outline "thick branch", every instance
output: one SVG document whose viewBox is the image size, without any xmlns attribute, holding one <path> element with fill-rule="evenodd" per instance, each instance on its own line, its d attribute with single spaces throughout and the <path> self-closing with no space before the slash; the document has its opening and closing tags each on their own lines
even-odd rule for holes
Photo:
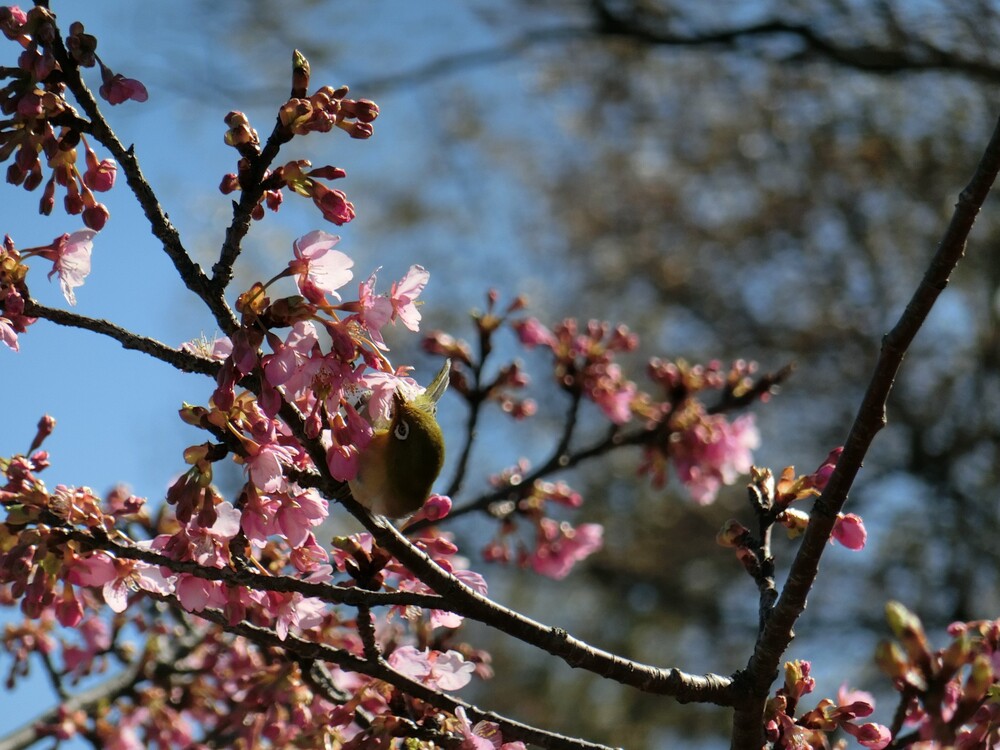
<svg viewBox="0 0 1000 750">
<path fill-rule="evenodd" d="M 248 570 L 208 567 L 192 561 L 179 561 L 146 548 L 123 544 L 106 537 L 102 540 L 87 532 L 74 530 L 65 532 L 66 536 L 83 544 L 87 549 L 100 549 L 108 552 L 119 558 L 137 560 L 167 568 L 176 573 L 184 573 L 206 580 L 222 582 L 232 586 L 242 586 L 254 590 L 287 593 L 298 593 L 305 597 L 317 598 L 328 603 L 360 607 L 389 606 L 411 606 L 429 609 L 447 609 L 447 604 L 438 596 L 413 592 L 382 592 L 299 579 L 286 576 L 268 576 Z"/>
<path fill-rule="evenodd" d="M 886 404 L 893 383 L 907 349 L 926 319 L 934 303 L 947 284 L 951 273 L 963 255 L 968 235 L 1000 169 L 1000 124 L 999 120 L 990 141 L 971 181 L 960 195 L 951 221 L 923 278 L 894 328 L 885 336 L 875 369 L 845 444 L 843 453 L 822 495 L 815 503 L 810 521 L 780 597 L 761 635 L 747 669 L 748 702 L 737 711 L 734 720 L 733 748 L 758 748 L 762 745 L 762 714 L 767 693 L 777 674 L 778 663 L 793 637 L 793 625 L 804 610 L 808 593 L 814 584 L 820 559 L 827 545 L 838 513 L 843 508 L 851 487 L 874 437 L 886 425 Z"/>
<path fill-rule="evenodd" d="M 714 674 L 694 675 L 672 668 L 660 669 L 632 661 L 589 645 L 575 638 L 561 628 L 546 626 L 482 596 L 445 571 L 422 551 L 414 546 L 384 518 L 373 518 L 350 498 L 343 503 L 371 532 L 377 541 L 423 581 L 448 602 L 451 611 L 476 620 L 560 658 L 574 668 L 581 668 L 617 682 L 647 692 L 674 696 L 679 702 L 703 702 L 733 705 L 732 682 L 730 678 Z"/>
</svg>

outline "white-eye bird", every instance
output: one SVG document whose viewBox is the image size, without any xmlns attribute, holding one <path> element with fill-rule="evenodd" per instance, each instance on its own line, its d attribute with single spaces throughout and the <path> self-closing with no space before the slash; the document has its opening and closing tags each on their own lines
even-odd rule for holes
<svg viewBox="0 0 1000 750">
<path fill-rule="evenodd" d="M 357 476 L 348 483 L 354 498 L 372 512 L 394 519 L 402 518 L 416 512 L 426 501 L 443 465 L 445 453 L 444 438 L 436 417 L 437 402 L 448 387 L 451 360 L 447 361 L 424 392 L 409 399 L 398 389 L 394 392 L 391 419 L 387 427 L 376 427 L 371 441 L 360 454 Z"/>
</svg>

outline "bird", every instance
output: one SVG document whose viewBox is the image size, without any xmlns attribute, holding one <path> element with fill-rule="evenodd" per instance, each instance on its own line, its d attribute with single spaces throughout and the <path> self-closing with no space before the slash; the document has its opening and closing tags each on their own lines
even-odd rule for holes
<svg viewBox="0 0 1000 750">
<path fill-rule="evenodd" d="M 387 426 L 375 429 L 371 441 L 359 454 L 357 475 L 349 483 L 353 497 L 372 513 L 397 520 L 415 513 L 426 501 L 443 466 L 445 454 L 444 436 L 436 417 L 437 402 L 448 387 L 451 363 L 448 359 L 425 391 L 411 398 L 398 389 L 394 392 L 391 418 Z"/>
</svg>

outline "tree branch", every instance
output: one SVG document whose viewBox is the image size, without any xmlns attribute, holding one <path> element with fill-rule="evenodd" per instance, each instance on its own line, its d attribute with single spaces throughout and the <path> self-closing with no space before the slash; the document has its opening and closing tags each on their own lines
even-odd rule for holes
<svg viewBox="0 0 1000 750">
<path fill-rule="evenodd" d="M 221 367 L 220 363 L 170 347 L 156 340 L 138 335 L 106 320 L 87 317 L 65 310 L 48 307 L 28 298 L 25 302 L 25 315 L 32 317 L 43 318 L 59 325 L 84 329 L 107 336 L 119 342 L 124 349 L 140 351 L 169 364 L 182 371 L 203 374 L 215 377 Z"/>
<path fill-rule="evenodd" d="M 288 635 L 283 641 L 271 630 L 246 623 L 230 624 L 224 612 L 206 608 L 199 615 L 228 631 L 246 638 L 258 644 L 282 649 L 300 659 L 331 662 L 349 671 L 358 672 L 394 685 L 413 697 L 438 708 L 452 712 L 461 706 L 470 719 L 494 722 L 500 727 L 505 739 L 516 739 L 558 750 L 611 750 L 605 746 L 545 731 L 481 709 L 464 701 L 430 688 L 398 672 L 382 661 L 374 661 L 356 656 L 347 651 Z"/>
<path fill-rule="evenodd" d="M 733 748 L 760 748 L 763 741 L 762 715 L 768 691 L 778 672 L 778 663 L 793 638 L 793 625 L 805 609 L 807 596 L 815 581 L 821 556 L 826 548 L 837 516 L 845 504 L 850 489 L 874 437 L 886 425 L 886 403 L 895 378 L 906 352 L 963 255 L 967 239 L 975 220 L 1000 170 L 1000 124 L 999 120 L 970 183 L 960 195 L 949 225 L 925 274 L 895 326 L 884 338 L 875 369 L 844 446 L 844 450 L 826 488 L 813 507 L 811 518 L 781 594 L 758 642 L 746 669 L 747 702 L 738 709 L 734 718 Z"/>
<path fill-rule="evenodd" d="M 177 231 L 162 208 L 158 199 L 145 177 L 132 147 L 126 149 L 105 119 L 92 93 L 83 80 L 77 63 L 67 52 L 60 31 L 57 30 L 52 41 L 53 50 L 64 73 L 66 83 L 90 120 L 90 133 L 111 152 L 120 165 L 128 183 L 150 225 L 153 235 L 158 238 L 186 286 L 203 300 L 212 312 L 220 328 L 228 336 L 239 326 L 222 293 L 216 291 L 198 264 L 193 261 L 183 244 Z"/>
</svg>

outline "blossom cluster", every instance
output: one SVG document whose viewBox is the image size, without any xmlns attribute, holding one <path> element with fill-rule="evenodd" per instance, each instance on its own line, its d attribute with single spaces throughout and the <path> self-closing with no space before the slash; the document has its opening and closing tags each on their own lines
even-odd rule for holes
<svg viewBox="0 0 1000 750">
<path fill-rule="evenodd" d="M 751 469 L 753 450 L 759 446 L 760 438 L 751 414 L 731 419 L 721 412 L 710 412 L 703 399 L 705 391 L 720 391 L 724 399 L 738 398 L 751 390 L 755 364 L 737 360 L 727 372 L 718 361 L 692 366 L 682 360 L 667 362 L 655 357 L 648 363 L 647 375 L 660 392 L 658 396 L 642 390 L 626 376 L 616 356 L 635 350 L 639 338 L 624 326 L 591 321 L 581 330 L 576 320 L 568 319 L 550 329 L 531 317 L 515 324 L 520 340 L 528 348 L 542 346 L 553 354 L 554 376 L 562 389 L 593 402 L 614 426 L 638 423 L 644 429 L 642 473 L 649 474 L 657 488 L 666 482 L 668 465 L 673 465 L 676 475 L 694 501 L 702 505 L 713 502 L 722 486 L 731 484 Z M 759 397 L 766 398 L 766 389 Z"/>
<path fill-rule="evenodd" d="M 355 618 L 311 596 L 235 583 L 236 578 L 206 575 L 203 570 L 231 571 L 250 561 L 265 577 L 296 569 L 311 583 L 430 594 L 428 587 L 374 544 L 369 534 L 336 539 L 332 560 L 318 548 L 325 562 L 302 565 L 291 546 L 298 518 L 283 524 L 279 507 L 270 538 L 261 543 L 260 515 L 247 504 L 240 510 L 217 496 L 210 524 L 201 512 L 183 520 L 168 514 L 148 515 L 146 501 L 118 488 L 102 500 L 89 489 L 59 486 L 50 492 L 39 476 L 49 465 L 49 455 L 39 446 L 55 426 L 50 418 L 41 423 L 30 454 L 0 461 L 6 480 L 0 494 L 8 518 L 0 527 L 0 587 L 5 603 L 18 602 L 29 621 L 5 631 L 2 644 L 14 660 L 11 681 L 27 675 L 30 656 L 42 649 L 56 670 L 76 680 L 108 669 L 108 656 L 126 647 L 117 642 L 119 629 L 102 616 L 102 605 L 143 628 L 165 648 L 180 635 L 152 611 L 158 601 L 173 602 L 189 612 L 207 614 L 214 610 L 229 625 L 249 623 L 271 628 L 281 640 L 304 636 L 362 658 L 366 649 Z M 198 676 L 184 688 L 202 699 L 182 706 L 154 700 L 161 687 L 155 680 L 135 689 L 136 711 L 119 706 L 126 718 L 120 734 L 111 734 L 112 727 L 77 713 L 62 715 L 42 732 L 65 739 L 85 729 L 123 748 L 192 746 L 197 725 L 235 734 L 246 747 L 257 747 L 265 739 L 272 743 L 307 742 L 313 735 L 364 747 L 381 737 L 404 736 L 411 724 L 400 724 L 393 718 L 401 695 L 387 683 L 352 671 L 332 670 L 328 694 L 316 689 L 294 661 L 264 662 L 241 641 L 208 624 L 189 632 L 191 647 L 170 667 Z M 372 637 L 396 674 L 436 690 L 460 690 L 473 676 L 490 677 L 489 657 L 449 637 L 463 619 L 448 611 L 402 606 L 373 626 Z M 450 537 L 432 530 L 414 540 L 434 561 L 483 595 L 486 581 L 470 570 Z M 446 719 L 447 728 L 471 742 L 484 735 L 499 738 L 494 724 L 469 725 L 462 715 Z M 407 714 L 441 724 L 440 710 L 413 700 Z M 122 529 L 150 532 L 149 541 L 125 544 Z M 56 624 L 75 631 L 73 639 L 54 639 L 52 631 Z M 220 714 L 211 707 L 224 703 L 240 707 Z M 370 718 L 363 726 L 356 722 L 359 707 Z M 244 558 L 245 539 L 254 539 L 253 551 Z M 329 694 L 351 696 L 337 703 Z"/>
<path fill-rule="evenodd" d="M 558 520 L 549 516 L 552 505 L 575 509 L 582 505 L 583 497 L 564 481 L 552 482 L 539 479 L 521 484 L 530 467 L 528 462 L 523 459 L 516 466 L 491 477 L 491 484 L 497 488 L 523 487 L 516 502 L 509 500 L 496 503 L 490 512 L 502 519 L 493 538 L 483 549 L 483 558 L 490 562 L 515 563 L 547 577 L 561 579 L 567 576 L 575 565 L 601 549 L 603 545 L 603 526 L 596 523 L 584 523 L 575 526 L 566 520 Z M 525 544 L 518 532 L 518 520 L 527 521 L 533 530 L 530 540 L 530 546 Z"/>
<path fill-rule="evenodd" d="M 765 727 L 767 739 L 776 750 L 825 750 L 831 746 L 829 736 L 840 729 L 854 737 L 861 746 L 880 750 L 888 745 L 892 738 L 888 727 L 872 722 L 858 724 L 857 719 L 869 716 L 874 710 L 875 701 L 871 695 L 863 691 L 849 690 L 845 685 L 840 688 L 836 700 L 824 698 L 812 709 L 796 717 L 801 698 L 815 689 L 815 680 L 810 676 L 811 666 L 808 661 L 799 660 L 786 663 L 784 684 L 768 702 L 765 712 Z"/>
<path fill-rule="evenodd" d="M 826 487 L 843 450 L 839 447 L 831 451 L 821 465 L 810 475 L 796 476 L 793 467 L 786 467 L 776 483 L 771 470 L 751 467 L 751 482 L 748 486 L 751 503 L 761 525 L 767 528 L 776 523 L 785 527 L 790 538 L 795 538 L 804 532 L 809 523 L 810 515 L 801 509 L 790 507 L 793 502 L 808 498 L 818 497 Z M 760 576 L 770 551 L 762 547 L 762 540 L 755 537 L 749 529 L 737 520 L 729 519 L 718 533 L 717 540 L 721 546 L 733 548 L 739 561 L 754 578 Z M 867 532 L 860 516 L 852 513 L 838 513 L 830 537 L 830 543 L 837 542 L 854 551 L 863 549 L 867 540 Z"/>
<path fill-rule="evenodd" d="M 912 733 L 910 747 L 920 750 L 934 750 L 941 747 L 953 747 L 964 750 L 997 746 L 1000 741 L 1000 619 L 953 623 L 947 630 L 952 641 L 942 649 L 933 650 L 919 617 L 897 601 L 886 604 L 887 619 L 894 638 L 880 643 L 876 651 L 876 661 L 883 672 L 889 676 L 900 695 L 902 727 Z"/>
<path fill-rule="evenodd" d="M 66 74 L 77 67 L 101 66 L 102 84 L 98 92 L 113 105 L 129 100 L 146 101 L 147 95 L 142 83 L 113 72 L 96 53 L 97 41 L 79 22 L 72 24 L 64 45 L 58 38 L 54 16 L 47 8 L 37 5 L 25 13 L 18 6 L 0 7 L 0 28 L 6 37 L 22 46 L 17 69 L 7 73 L 12 80 L 0 92 L 0 108 L 7 117 L 0 126 L 0 161 L 13 160 L 7 171 L 7 182 L 31 191 L 44 183 L 39 208 L 45 216 L 53 211 L 57 186 L 65 191 L 63 206 L 69 215 L 80 215 L 86 227 L 98 232 L 109 218 L 108 209 L 94 195 L 111 189 L 115 181 L 118 166 L 113 159 L 100 159 L 87 142 L 84 132 L 86 125 L 65 98 Z M 85 169 L 81 173 L 78 163 L 81 144 L 85 155 Z M 45 167 L 51 171 L 47 181 L 44 173 Z"/>
<path fill-rule="evenodd" d="M 83 284 L 90 271 L 91 254 L 96 231 L 85 229 L 56 238 L 48 245 L 18 251 L 11 238 L 6 235 L 0 251 L 0 340 L 9 348 L 15 351 L 19 350 L 18 334 L 26 331 L 28 326 L 35 322 L 35 318 L 25 314 L 25 306 L 28 298 L 26 280 L 29 268 L 23 262 L 32 257 L 39 257 L 51 262 L 52 266 L 48 276 L 58 275 L 61 288 L 66 299 L 71 305 L 76 303 L 75 288 Z"/>
<path fill-rule="evenodd" d="M 243 189 L 248 185 L 262 188 L 251 213 L 252 219 L 263 219 L 265 205 L 274 212 L 278 211 L 283 200 L 282 190 L 287 188 L 299 195 L 310 198 L 326 220 L 339 226 L 351 221 L 355 216 L 355 209 L 342 190 L 327 187 L 321 180 L 335 180 L 347 176 L 343 169 L 329 165 L 313 168 L 308 160 L 294 160 L 274 169 L 256 173 L 261 150 L 260 136 L 243 112 L 234 111 L 227 114 L 225 142 L 240 154 L 236 172 L 224 175 L 219 189 L 224 195 Z M 379 114 L 378 106 L 370 100 L 349 98 L 347 85 L 336 88 L 324 86 L 311 95 L 306 95 L 309 82 L 309 65 L 304 56 L 296 50 L 293 61 L 293 96 L 279 108 L 277 129 L 272 137 L 277 143 L 314 132 L 328 132 L 336 128 L 344 131 L 352 138 L 367 139 L 374 133 L 372 124 Z"/>
</svg>

